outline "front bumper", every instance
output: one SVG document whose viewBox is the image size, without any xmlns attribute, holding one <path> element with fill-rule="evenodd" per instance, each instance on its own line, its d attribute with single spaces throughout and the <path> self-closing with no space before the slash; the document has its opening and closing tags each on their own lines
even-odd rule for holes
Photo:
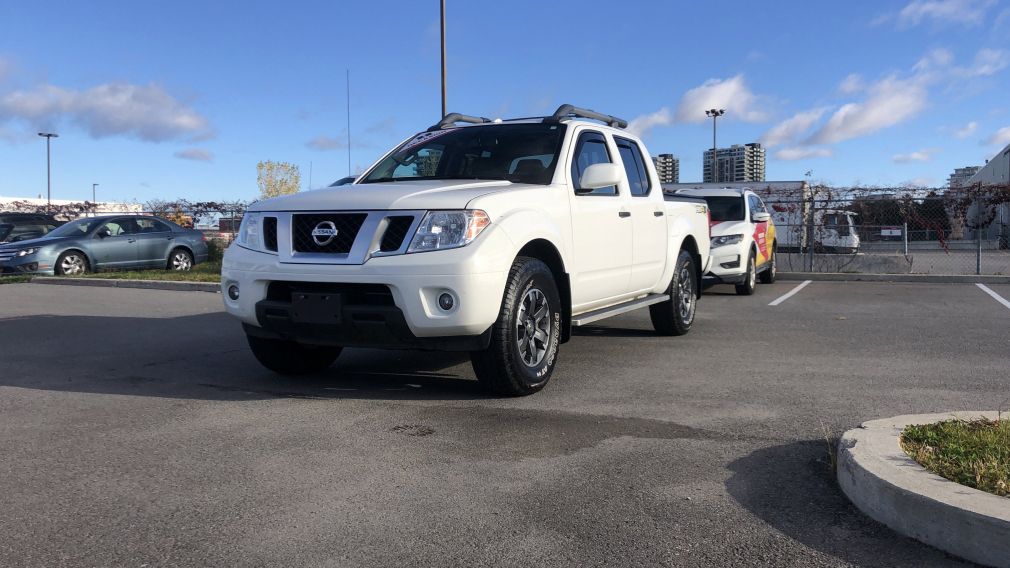
<svg viewBox="0 0 1010 568">
<path fill-rule="evenodd" d="M 705 283 L 738 283 L 743 281 L 746 275 L 746 249 L 734 245 L 711 249 L 711 261 L 708 272 L 704 276 Z"/>
<path fill-rule="evenodd" d="M 47 258 L 43 258 L 38 255 L 29 255 L 24 257 L 13 257 L 0 260 L 0 274 L 7 275 L 26 275 L 30 274 L 41 275 L 54 275 L 54 263 Z"/>
<path fill-rule="evenodd" d="M 222 296 L 227 312 L 239 318 L 245 325 L 247 333 L 292 339 L 303 342 L 350 346 L 471 350 L 486 347 L 489 327 L 497 320 L 510 264 L 511 242 L 500 230 L 481 237 L 483 250 L 503 252 L 478 254 L 477 242 L 459 249 L 372 258 L 360 265 L 281 263 L 276 255 L 249 250 L 235 245 L 226 250 L 222 270 Z M 334 322 L 323 324 L 311 315 L 307 318 L 296 310 L 289 293 L 277 294 L 278 281 L 290 290 L 316 292 L 329 290 L 340 298 Z M 355 286 L 373 289 L 388 295 L 389 301 L 361 301 L 352 291 Z M 445 292 L 454 298 L 453 308 L 443 311 L 437 300 Z M 229 296 L 230 286 L 237 286 L 239 294 L 237 301 Z"/>
</svg>

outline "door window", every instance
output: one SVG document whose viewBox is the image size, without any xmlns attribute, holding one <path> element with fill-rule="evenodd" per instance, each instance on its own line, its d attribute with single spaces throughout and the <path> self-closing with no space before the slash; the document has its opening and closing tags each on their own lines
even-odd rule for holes
<svg viewBox="0 0 1010 568">
<path fill-rule="evenodd" d="M 589 131 L 581 134 L 578 139 L 571 168 L 571 175 L 573 184 L 576 190 L 582 190 L 580 183 L 583 174 L 590 165 L 601 163 L 613 163 L 604 137 L 600 132 Z M 617 186 L 606 186 L 589 191 L 577 193 L 581 196 L 592 195 L 614 196 L 618 195 Z"/>
<path fill-rule="evenodd" d="M 638 144 L 629 139 L 615 138 L 623 162 L 629 185 L 630 191 L 632 196 L 648 196 L 651 190 L 651 182 L 640 150 Z"/>
<path fill-rule="evenodd" d="M 748 203 L 750 208 L 751 214 L 760 212 L 761 213 L 767 213 L 766 209 L 763 203 L 756 195 L 750 194 L 748 197 Z"/>
</svg>

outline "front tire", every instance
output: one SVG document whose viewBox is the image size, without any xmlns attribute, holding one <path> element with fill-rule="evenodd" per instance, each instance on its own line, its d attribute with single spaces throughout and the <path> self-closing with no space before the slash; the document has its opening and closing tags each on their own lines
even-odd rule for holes
<svg viewBox="0 0 1010 568">
<path fill-rule="evenodd" d="M 511 268 L 498 319 L 493 325 L 490 345 L 484 350 L 471 353 L 472 366 L 480 383 L 491 392 L 508 396 L 520 396 L 532 394 L 542 389 L 550 379 L 554 370 L 560 342 L 561 318 L 561 301 L 551 269 L 541 260 L 525 257 L 518 257 Z"/>
<path fill-rule="evenodd" d="M 63 253 L 59 256 L 54 267 L 55 275 L 76 276 L 85 274 L 90 271 L 90 266 L 87 257 L 82 253 L 76 250 L 72 250 Z"/>
<path fill-rule="evenodd" d="M 735 285 L 736 293 L 739 295 L 750 295 L 754 294 L 756 287 L 756 262 L 754 253 L 752 250 L 749 255 L 746 274 L 743 282 Z"/>
<path fill-rule="evenodd" d="M 650 306 L 650 318 L 656 332 L 662 335 L 675 336 L 683 335 L 689 332 L 696 316 L 698 283 L 694 257 L 687 251 L 681 251 L 678 256 L 675 272 L 667 292 L 669 300 Z"/>
<path fill-rule="evenodd" d="M 342 352 L 342 347 L 305 345 L 292 341 L 259 337 L 247 335 L 248 344 L 257 360 L 268 369 L 282 375 L 299 375 L 319 372 L 329 368 Z"/>
</svg>

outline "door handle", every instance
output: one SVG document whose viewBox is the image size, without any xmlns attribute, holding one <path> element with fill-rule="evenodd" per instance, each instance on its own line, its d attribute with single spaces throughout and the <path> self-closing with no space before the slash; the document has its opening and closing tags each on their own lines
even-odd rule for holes
<svg viewBox="0 0 1010 568">
<path fill-rule="evenodd" d="M 654 211 L 654 215 L 655 217 L 659 217 L 664 216 L 664 212 L 662 211 Z"/>
<path fill-rule="evenodd" d="M 136 242 L 136 239 L 132 238 L 130 238 L 126 241 L 129 243 L 133 243 Z"/>
<path fill-rule="evenodd" d="M 630 211 L 620 211 L 619 213 L 619 217 L 624 218 L 632 216 Z"/>
<path fill-rule="evenodd" d="M 170 236 L 166 237 L 166 239 L 170 241 L 174 239 L 174 237 Z"/>
</svg>

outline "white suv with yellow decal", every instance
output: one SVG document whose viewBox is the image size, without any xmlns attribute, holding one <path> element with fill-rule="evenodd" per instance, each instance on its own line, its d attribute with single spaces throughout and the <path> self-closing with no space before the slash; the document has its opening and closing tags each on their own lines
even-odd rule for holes
<svg viewBox="0 0 1010 568">
<path fill-rule="evenodd" d="M 758 279 L 763 283 L 774 283 L 777 273 L 776 248 L 776 230 L 770 214 L 760 197 L 750 189 L 684 189 L 676 191 L 676 195 L 702 198 L 708 203 L 710 211 L 711 244 L 712 264 L 704 278 L 706 284 L 734 284 L 739 295 L 753 295 Z"/>
</svg>

